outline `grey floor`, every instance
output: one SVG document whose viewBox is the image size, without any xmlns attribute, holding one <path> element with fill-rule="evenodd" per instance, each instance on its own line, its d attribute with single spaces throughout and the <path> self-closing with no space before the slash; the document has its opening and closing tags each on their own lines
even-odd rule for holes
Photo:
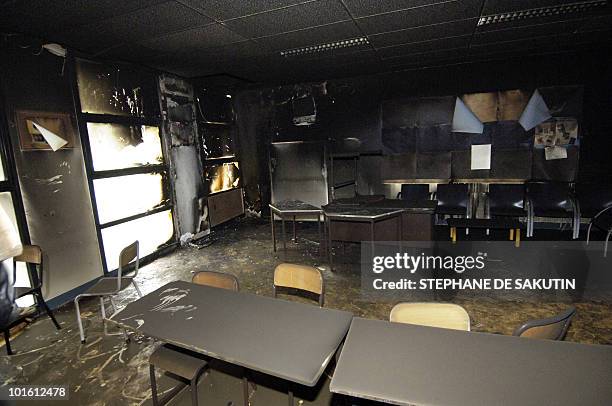
<svg viewBox="0 0 612 406">
<path fill-rule="evenodd" d="M 57 310 L 56 315 L 63 328 L 57 332 L 49 319 L 43 316 L 16 334 L 11 343 L 16 354 L 11 357 L 3 355 L 5 349 L 0 347 L 0 385 L 21 384 L 54 385 L 69 385 L 71 402 L 55 402 L 60 405 L 151 405 L 147 357 L 158 343 L 135 334 L 127 345 L 121 336 L 103 336 L 97 300 L 84 301 L 83 312 L 88 339 L 86 345 L 81 345 L 73 306 L 69 303 Z M 203 249 L 184 248 L 141 268 L 137 281 L 145 294 L 172 280 L 189 280 L 193 271 L 208 269 L 233 273 L 240 279 L 241 289 L 258 294 L 272 296 L 272 271 L 278 263 L 285 261 L 321 266 L 326 280 L 326 306 L 350 311 L 362 317 L 386 319 L 393 303 L 364 301 L 360 296 L 360 277 L 353 264 L 339 262 L 337 271 L 333 273 L 326 269 L 316 242 L 316 227 L 299 224 L 297 244 L 290 243 L 286 259 L 281 253 L 272 254 L 269 222 L 256 219 L 242 219 L 218 230 L 213 245 Z M 567 304 L 554 302 L 506 301 L 477 298 L 463 298 L 456 301 L 468 310 L 473 330 L 510 334 L 516 326 L 525 320 L 550 316 L 565 308 Z M 578 312 L 566 340 L 587 343 L 612 344 L 612 304 L 603 301 L 574 303 Z M 242 385 L 239 372 L 226 365 L 217 364 L 200 382 L 201 405 L 242 405 Z M 287 405 L 284 383 L 263 376 L 254 376 L 250 390 L 251 405 Z M 342 403 L 342 399 L 332 397 L 326 388 L 328 381 L 326 377 L 316 389 L 299 394 L 307 405 L 325 405 Z M 120 307 L 136 298 L 136 293 L 129 289 L 120 295 L 118 302 Z M 168 390 L 174 381 L 164 376 L 159 379 L 161 392 Z M 184 391 L 173 404 L 190 404 L 190 392 Z M 38 401 L 31 404 L 55 404 Z"/>
</svg>

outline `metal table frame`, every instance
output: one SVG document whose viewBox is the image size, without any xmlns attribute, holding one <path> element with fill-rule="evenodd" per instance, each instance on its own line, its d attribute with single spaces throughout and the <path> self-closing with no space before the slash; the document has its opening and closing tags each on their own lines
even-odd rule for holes
<svg viewBox="0 0 612 406">
<path fill-rule="evenodd" d="M 335 221 L 356 222 L 369 222 L 370 224 L 371 241 L 375 241 L 375 224 L 380 221 L 396 217 L 398 218 L 397 225 L 398 241 L 401 241 L 401 237 L 403 232 L 402 227 L 402 217 L 403 209 L 399 209 L 395 210 L 391 209 L 384 213 L 375 215 L 359 214 L 360 209 L 356 209 L 354 214 L 349 209 L 345 212 L 335 213 L 327 212 L 323 211 L 327 232 L 327 250 L 330 269 L 333 270 L 332 239 L 331 222 Z"/>
<path fill-rule="evenodd" d="M 316 219 L 318 228 L 319 246 L 321 247 L 323 240 L 321 230 L 321 217 L 323 214 L 323 210 L 314 206 L 310 209 L 283 209 L 278 207 L 273 203 L 269 204 L 270 209 L 271 225 L 273 245 L 273 251 L 277 252 L 275 221 L 275 214 L 281 218 L 281 227 L 282 239 L 284 254 L 286 255 L 287 246 L 286 245 L 286 230 L 285 225 L 286 217 L 291 218 L 293 223 L 293 240 L 297 243 L 296 222 L 296 217 L 314 216 Z"/>
<path fill-rule="evenodd" d="M 612 346 L 596 345 L 526 338 L 486 333 L 470 332 L 358 318 L 353 319 L 330 385 L 330 392 L 396 405 L 462 406 L 473 405 L 546 405 L 567 406 L 581 404 L 602 406 L 612 404 Z"/>
<path fill-rule="evenodd" d="M 127 305 L 124 309 L 112 315 L 108 320 L 120 326 L 177 346 L 250 370 L 261 372 L 289 382 L 289 406 L 293 404 L 293 383 L 310 387 L 316 386 L 324 371 L 346 335 L 353 315 L 349 312 L 267 297 L 244 292 L 237 292 L 175 280 Z M 302 328 L 313 330 L 308 335 L 302 332 Z M 248 403 L 248 395 L 243 400 Z"/>
</svg>

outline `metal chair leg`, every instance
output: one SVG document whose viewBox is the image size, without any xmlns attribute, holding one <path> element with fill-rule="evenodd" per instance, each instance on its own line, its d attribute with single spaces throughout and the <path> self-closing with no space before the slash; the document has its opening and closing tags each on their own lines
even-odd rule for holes
<svg viewBox="0 0 612 406">
<path fill-rule="evenodd" d="M 62 328 L 61 327 L 57 321 L 53 313 L 46 303 L 42 296 L 40 292 L 36 294 L 38 303 L 43 307 L 49 317 L 50 317 L 56 328 L 56 329 L 60 330 Z"/>
<path fill-rule="evenodd" d="M 192 394 L 192 405 L 194 406 L 198 406 L 198 396 L 197 389 L 198 375 L 197 375 L 190 381 L 190 385 Z"/>
<path fill-rule="evenodd" d="M 104 301 L 104 297 L 100 295 L 101 316 L 102 318 L 103 329 L 104 335 L 108 335 L 107 327 L 106 322 L 106 315 Z"/>
<path fill-rule="evenodd" d="M 243 396 L 244 406 L 249 406 L 249 391 L 248 384 L 249 386 L 248 379 L 246 376 L 246 370 L 242 380 L 243 382 Z"/>
<path fill-rule="evenodd" d="M 610 230 L 607 234 L 605 243 L 604 248 L 604 257 L 608 256 L 607 255 L 608 244 L 610 237 L 612 233 L 612 230 Z"/>
<path fill-rule="evenodd" d="M 588 245 L 590 241 L 590 235 L 592 227 L 593 222 L 590 222 L 588 228 L 587 233 L 586 244 Z"/>
<path fill-rule="evenodd" d="M 157 388 L 155 374 L 155 368 L 153 364 L 149 364 L 150 376 L 150 382 L 152 394 L 152 401 L 154 406 L 158 406 L 159 402 L 157 394 Z"/>
<path fill-rule="evenodd" d="M 293 391 L 290 389 L 289 388 L 288 395 L 288 406 L 293 406 L 294 404 L 294 398 Z"/>
<path fill-rule="evenodd" d="M 142 294 L 139 288 L 134 280 L 132 280 L 132 283 L 137 293 L 140 298 L 142 297 Z"/>
<path fill-rule="evenodd" d="M 13 355 L 13 353 L 10 344 L 10 331 L 8 328 L 3 331 L 6 349 L 7 355 Z"/>
<path fill-rule="evenodd" d="M 79 297 L 78 297 L 74 299 L 74 300 L 76 311 L 77 318 L 77 322 L 79 329 L 81 343 L 85 344 L 85 337 L 84 330 L 82 325 L 82 321 L 80 313 L 79 302 Z"/>
</svg>

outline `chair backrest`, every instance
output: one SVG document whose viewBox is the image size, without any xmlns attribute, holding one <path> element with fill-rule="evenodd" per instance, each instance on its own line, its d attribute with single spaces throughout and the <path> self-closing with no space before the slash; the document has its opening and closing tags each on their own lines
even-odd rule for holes
<svg viewBox="0 0 612 406">
<path fill-rule="evenodd" d="M 215 287 L 235 291 L 239 291 L 239 282 L 237 277 L 231 274 L 218 272 L 214 271 L 201 271 L 194 273 L 192 278 L 192 282 L 197 284 Z"/>
<path fill-rule="evenodd" d="M 603 210 L 611 206 L 612 206 L 612 186 L 607 184 L 603 185 L 599 184 L 576 184 L 576 196 L 578 200 L 582 217 L 587 217 L 591 218 Z"/>
<path fill-rule="evenodd" d="M 444 214 L 459 214 L 466 215 L 468 209 L 470 196 L 469 196 L 467 184 L 439 184 L 437 187 L 436 197 L 437 203 L 437 212 Z"/>
<path fill-rule="evenodd" d="M 134 273 L 133 277 L 136 277 L 139 267 L 139 242 L 138 240 L 123 248 L 121 252 L 120 251 L 119 259 L 118 278 L 121 278 L 124 272 L 125 268 L 129 266 L 135 260 L 134 267 Z M 120 287 L 120 280 L 119 282 L 118 282 Z"/>
<path fill-rule="evenodd" d="M 37 281 L 35 281 L 37 286 L 33 286 L 34 288 L 42 286 L 43 270 L 43 253 L 41 248 L 37 245 L 23 245 L 23 250 L 21 254 L 13 258 L 13 284 L 16 279 L 17 266 L 17 262 L 24 262 L 22 263 L 37 265 Z"/>
<path fill-rule="evenodd" d="M 42 264 L 42 251 L 40 247 L 36 245 L 24 245 L 22 254 L 13 258 L 17 262 L 24 262 L 34 264 Z"/>
<path fill-rule="evenodd" d="M 397 304 L 393 307 L 390 313 L 390 321 L 394 322 L 411 324 L 459 330 L 470 331 L 470 319 L 466 310 L 462 307 L 458 305 L 450 303 L 409 303 L 406 302 Z"/>
<path fill-rule="evenodd" d="M 570 185 L 568 183 L 558 182 L 532 182 L 527 185 L 527 195 L 532 202 L 535 209 L 546 210 L 557 210 L 561 209 L 566 210 L 571 210 L 572 206 L 570 197 L 571 195 Z"/>
<path fill-rule="evenodd" d="M 492 213 L 499 211 L 503 213 L 506 209 L 524 209 L 525 189 L 524 185 L 508 184 L 489 184 L 488 200 L 489 208 Z"/>
<path fill-rule="evenodd" d="M 413 202 L 421 202 L 429 200 L 429 184 L 402 184 L 401 187 L 400 198 L 403 200 L 407 200 Z"/>
<path fill-rule="evenodd" d="M 558 340 L 563 340 L 569 328 L 572 319 L 576 312 L 576 307 L 572 307 L 560 314 L 550 318 L 533 320 L 528 321 L 516 329 L 513 334 L 515 336 L 531 338 Z"/>
<path fill-rule="evenodd" d="M 324 280 L 320 271 L 314 267 L 285 263 L 279 265 L 275 268 L 273 285 L 274 287 L 274 296 L 277 297 L 277 287 L 299 290 L 312 293 L 319 296 L 319 304 L 322 308 L 324 304 Z"/>
</svg>

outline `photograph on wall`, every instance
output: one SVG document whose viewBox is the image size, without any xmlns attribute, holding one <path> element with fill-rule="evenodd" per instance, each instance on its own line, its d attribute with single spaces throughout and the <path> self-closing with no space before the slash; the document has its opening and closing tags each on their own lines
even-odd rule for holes
<svg viewBox="0 0 612 406">
<path fill-rule="evenodd" d="M 535 136 L 534 145 L 539 146 L 550 147 L 558 145 L 567 145 L 574 144 L 578 136 L 578 124 L 576 119 L 572 118 L 555 118 L 554 120 L 550 120 L 540 124 L 535 127 Z"/>
<path fill-rule="evenodd" d="M 20 146 L 22 151 L 56 151 L 63 148 L 73 148 L 73 140 L 71 120 L 69 114 L 62 113 L 31 111 L 16 111 L 17 126 L 19 133 Z"/>
</svg>

